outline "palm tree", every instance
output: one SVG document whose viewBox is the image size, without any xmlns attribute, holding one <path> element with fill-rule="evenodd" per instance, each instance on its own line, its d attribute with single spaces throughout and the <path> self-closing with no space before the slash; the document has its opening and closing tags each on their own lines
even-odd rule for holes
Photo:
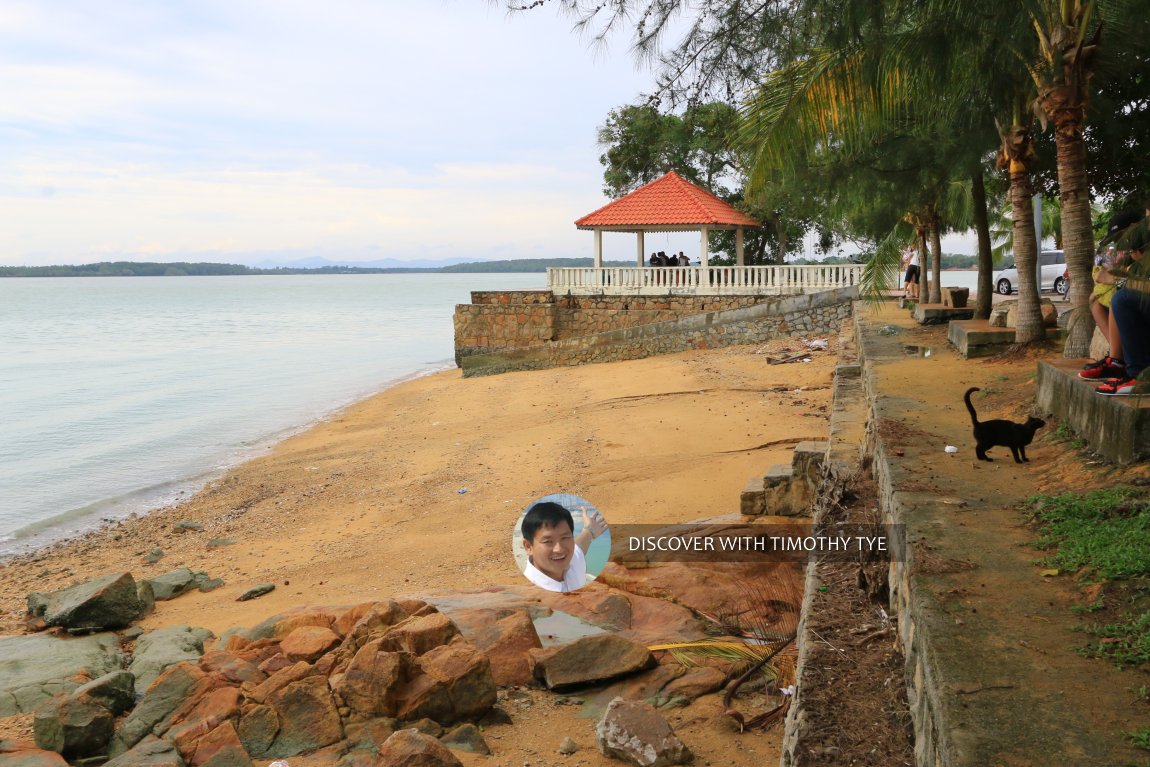
<svg viewBox="0 0 1150 767">
<path fill-rule="evenodd" d="M 1038 244 L 1035 235 L 1032 201 L 1033 193 L 1031 166 L 1035 158 L 1029 121 L 1023 121 L 1024 108 L 1021 100 L 1016 100 L 1012 123 L 1009 128 L 1000 128 L 1001 144 L 997 167 L 1008 171 L 1010 182 L 1010 196 L 1013 225 L 1013 245 L 1019 284 L 1018 311 L 1015 332 L 1015 343 L 1022 344 L 1045 339 L 1045 328 L 1042 320 L 1036 271 L 1038 262 Z"/>
<path fill-rule="evenodd" d="M 1041 57 L 1030 70 L 1039 93 L 1036 102 L 1045 120 L 1053 124 L 1057 155 L 1057 164 L 1062 220 L 1062 242 L 1070 275 L 1070 300 L 1073 310 L 1064 351 L 1066 357 L 1088 356 L 1094 325 L 1089 309 L 1089 297 L 1093 286 L 1092 271 L 1094 248 L 1084 134 L 1089 93 L 1088 86 L 1101 35 L 1101 24 L 1094 23 L 1095 2 L 1078 0 L 1047 0 L 1042 17 L 1034 19 Z"/>
</svg>

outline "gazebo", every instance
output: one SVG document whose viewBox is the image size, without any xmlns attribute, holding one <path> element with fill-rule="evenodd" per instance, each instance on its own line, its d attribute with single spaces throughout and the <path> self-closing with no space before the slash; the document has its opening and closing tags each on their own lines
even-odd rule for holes
<svg viewBox="0 0 1150 767">
<path fill-rule="evenodd" d="M 760 226 L 759 222 L 739 211 L 707 190 L 686 180 L 673 171 L 669 173 L 577 220 L 576 227 L 595 232 L 594 262 L 592 267 L 548 268 L 547 288 L 559 295 L 785 295 L 847 287 L 858 284 L 862 267 L 858 265 L 798 265 L 746 266 L 744 262 L 744 231 Z M 645 232 L 701 231 L 699 265 L 687 267 L 671 265 L 663 268 L 645 266 Z M 602 235 L 604 231 L 629 232 L 636 234 L 636 266 L 603 268 Z M 737 264 L 730 266 L 709 265 L 708 233 L 713 230 L 735 230 Z"/>
<path fill-rule="evenodd" d="M 661 177 L 577 220 L 575 224 L 580 230 L 591 230 L 595 232 L 594 269 L 602 268 L 602 233 L 606 231 L 633 232 L 637 237 L 636 266 L 643 267 L 646 259 L 644 237 L 646 232 L 701 231 L 701 240 L 699 262 L 702 267 L 708 267 L 708 233 L 713 230 L 734 230 L 736 234 L 736 262 L 738 266 L 744 265 L 744 229 L 760 227 L 759 222 L 741 212 L 709 191 L 686 180 L 673 170 Z"/>
</svg>

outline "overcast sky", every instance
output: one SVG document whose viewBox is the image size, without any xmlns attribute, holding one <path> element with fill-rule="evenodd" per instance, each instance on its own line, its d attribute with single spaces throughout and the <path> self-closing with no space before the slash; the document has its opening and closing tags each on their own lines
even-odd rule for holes
<svg viewBox="0 0 1150 767">
<path fill-rule="evenodd" d="M 5 0 L 0 12 L 0 263 L 37 265 L 114 259 L 248 261 L 321 255 L 332 259 L 590 256 L 592 234 L 575 230 L 572 221 L 605 203 L 595 133 L 611 108 L 634 101 L 650 84 L 650 73 L 636 65 L 621 37 L 604 50 L 593 47 L 550 7 L 512 17 L 484 0 L 51 0 Z M 629 235 L 606 236 L 608 248 L 630 259 L 635 244 Z"/>
</svg>

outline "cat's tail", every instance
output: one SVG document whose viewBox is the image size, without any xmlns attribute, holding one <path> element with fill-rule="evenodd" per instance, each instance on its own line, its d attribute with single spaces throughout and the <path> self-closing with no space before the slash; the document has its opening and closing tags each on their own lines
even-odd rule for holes
<svg viewBox="0 0 1150 767">
<path fill-rule="evenodd" d="M 978 426 L 979 423 L 975 409 L 970 398 L 972 393 L 981 390 L 977 387 L 971 387 L 964 395 L 964 400 L 971 417 L 973 426 Z"/>
</svg>

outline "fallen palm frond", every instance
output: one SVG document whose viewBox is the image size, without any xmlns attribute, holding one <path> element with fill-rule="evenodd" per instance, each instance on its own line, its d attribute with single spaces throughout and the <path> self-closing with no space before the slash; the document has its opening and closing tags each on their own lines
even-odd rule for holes
<svg viewBox="0 0 1150 767">
<path fill-rule="evenodd" d="M 710 661 L 720 661 L 730 664 L 723 702 L 725 713 L 738 723 L 741 731 L 766 726 L 780 720 L 789 708 L 790 692 L 784 692 L 782 701 L 769 710 L 749 719 L 733 707 L 734 698 L 741 686 L 757 674 L 761 674 L 773 684 L 767 687 L 783 691 L 793 685 L 795 677 L 795 658 L 793 653 L 783 653 L 792 644 L 796 635 L 801 595 L 798 580 L 783 576 L 765 582 L 752 580 L 742 582 L 740 608 L 736 614 L 719 619 L 703 613 L 696 614 L 720 626 L 732 637 L 745 637 L 746 641 L 728 638 L 652 645 L 649 650 L 667 652 L 678 663 L 686 667 L 694 667 Z"/>
</svg>

